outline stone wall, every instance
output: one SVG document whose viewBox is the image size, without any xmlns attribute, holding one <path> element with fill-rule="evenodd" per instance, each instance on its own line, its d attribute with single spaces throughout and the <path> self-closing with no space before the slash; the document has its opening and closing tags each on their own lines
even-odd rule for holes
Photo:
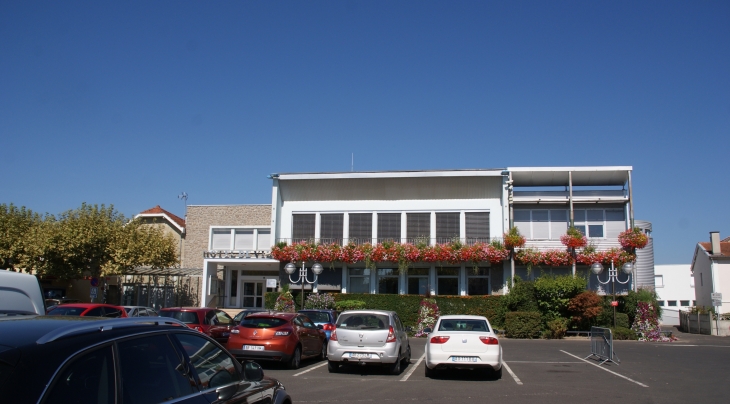
<svg viewBox="0 0 730 404">
<path fill-rule="evenodd" d="M 210 231 L 210 226 L 256 226 L 271 227 L 271 204 L 266 205 L 230 205 L 208 206 L 187 206 L 186 233 L 184 241 L 182 268 L 203 268 L 203 252 L 208 250 Z"/>
</svg>

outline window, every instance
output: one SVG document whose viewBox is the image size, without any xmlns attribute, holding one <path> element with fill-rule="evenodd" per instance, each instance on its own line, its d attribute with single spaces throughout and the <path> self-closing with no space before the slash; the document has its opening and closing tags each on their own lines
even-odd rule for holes
<svg viewBox="0 0 730 404">
<path fill-rule="evenodd" d="M 537 209 L 532 210 L 526 209 L 519 209 L 514 211 L 514 221 L 521 234 L 527 238 L 536 240 L 559 239 L 567 231 L 568 215 L 568 210 L 559 210 Z"/>
<path fill-rule="evenodd" d="M 409 268 L 408 271 L 408 278 L 407 276 L 408 288 L 407 293 L 417 295 L 424 295 L 428 291 L 429 281 L 428 277 L 430 269 L 428 268 Z"/>
<path fill-rule="evenodd" d="M 292 214 L 292 242 L 295 243 L 303 241 L 309 241 L 315 238 L 315 228 L 316 214 Z"/>
<path fill-rule="evenodd" d="M 78 403 L 106 403 L 111 404 L 115 402 L 115 389 L 114 366 L 111 345 L 82 354 L 73 360 L 60 372 L 47 395 L 46 404 L 58 404 L 71 402 Z"/>
<path fill-rule="evenodd" d="M 591 238 L 604 238 L 604 210 L 588 209 L 590 210 L 577 209 L 579 210 L 574 210 L 574 219 L 575 227 L 588 237 Z"/>
<path fill-rule="evenodd" d="M 409 242 L 415 243 L 424 241 L 429 245 L 430 239 L 430 221 L 431 213 L 406 213 L 407 225 L 406 236 Z"/>
<path fill-rule="evenodd" d="M 655 275 L 655 287 L 657 288 L 664 287 L 663 279 L 663 275 Z"/>
<path fill-rule="evenodd" d="M 335 243 L 341 246 L 343 238 L 343 232 L 344 214 L 341 213 L 337 214 L 320 214 L 320 241 L 326 244 Z"/>
<path fill-rule="evenodd" d="M 696 300 L 693 300 L 693 306 L 696 306 L 697 304 Z"/>
<path fill-rule="evenodd" d="M 689 307 L 690 305 L 690 301 L 688 300 L 680 300 L 680 306 Z"/>
<path fill-rule="evenodd" d="M 665 301 L 663 300 L 658 300 L 657 302 L 660 307 L 663 307 L 665 305 Z"/>
<path fill-rule="evenodd" d="M 668 302 L 667 300 L 668 306 L 672 307 L 677 306 L 677 301 L 675 300 L 669 300 Z"/>
<path fill-rule="evenodd" d="M 254 250 L 254 229 L 235 229 L 234 238 L 234 243 L 233 250 Z"/>
<path fill-rule="evenodd" d="M 398 270 L 389 268 L 383 268 L 377 269 L 378 283 L 378 293 L 383 294 L 398 294 Z"/>
<path fill-rule="evenodd" d="M 456 267 L 450 268 L 444 267 L 446 268 L 437 268 L 437 294 L 442 295 L 459 295 L 459 274 L 460 268 Z"/>
<path fill-rule="evenodd" d="M 200 380 L 202 389 L 207 389 L 214 388 L 240 380 L 239 372 L 232 357 L 205 338 L 188 334 L 175 334 L 190 359 L 194 369 Z"/>
<path fill-rule="evenodd" d="M 358 245 L 372 242 L 372 213 L 351 213 L 348 215 L 349 225 L 349 241 Z"/>
<path fill-rule="evenodd" d="M 364 268 L 349 268 L 349 287 L 348 291 L 351 293 L 370 293 L 370 269 Z"/>
<path fill-rule="evenodd" d="M 214 250 L 227 250 L 231 249 L 231 229 L 213 229 L 212 233 L 212 237 L 211 248 Z"/>
<path fill-rule="evenodd" d="M 436 243 L 445 243 L 460 238 L 460 213 L 444 213 L 436 212 Z"/>
<path fill-rule="evenodd" d="M 401 242 L 401 213 L 378 213 L 378 225 L 377 232 L 378 238 L 378 242 L 389 241 Z"/>
<path fill-rule="evenodd" d="M 273 243 L 271 241 L 271 230 L 267 229 L 257 229 L 257 241 L 256 250 L 270 250 Z"/>
<path fill-rule="evenodd" d="M 144 404 L 162 402 L 188 395 L 194 392 L 194 385 L 185 374 L 185 366 L 166 335 L 156 335 L 118 342 L 123 401 Z"/>
<path fill-rule="evenodd" d="M 229 296 L 229 305 L 234 306 L 237 304 L 238 279 L 238 270 L 232 270 L 231 275 Z"/>
<path fill-rule="evenodd" d="M 239 251 L 262 250 L 269 250 L 271 247 L 270 229 L 226 228 L 212 228 L 211 235 L 210 246 L 211 250 L 224 251 Z"/>
<path fill-rule="evenodd" d="M 472 268 L 467 268 L 468 273 L 467 282 L 467 291 L 468 295 L 489 295 L 489 268 L 487 267 L 483 268 L 479 267 L 475 273 Z"/>
<path fill-rule="evenodd" d="M 484 242 L 486 243 L 490 241 L 490 232 L 489 228 L 490 224 L 489 219 L 489 212 L 465 212 L 465 232 L 466 244 L 471 245 L 477 242 Z"/>
</svg>

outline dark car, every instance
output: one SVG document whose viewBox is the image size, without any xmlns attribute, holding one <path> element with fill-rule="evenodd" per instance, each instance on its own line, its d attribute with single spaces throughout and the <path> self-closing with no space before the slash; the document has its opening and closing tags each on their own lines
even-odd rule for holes
<svg viewBox="0 0 730 404">
<path fill-rule="evenodd" d="M 240 324 L 233 328 L 226 347 L 237 359 L 248 359 L 277 361 L 287 364 L 291 369 L 299 368 L 301 359 L 311 357 L 325 358 L 327 350 L 326 338 L 324 332 L 320 329 L 308 318 L 304 315 L 298 313 L 263 312 L 251 314 L 243 318 Z"/>
<path fill-rule="evenodd" d="M 214 308 L 186 307 L 174 307 L 170 308 L 164 308 L 159 311 L 159 316 L 174 318 L 184 323 L 189 327 L 210 336 L 223 344 L 228 340 L 231 329 L 234 324 L 233 320 L 228 314 L 221 310 Z"/>
<path fill-rule="evenodd" d="M 238 313 L 234 316 L 233 320 L 236 325 L 240 324 L 241 320 L 248 315 L 253 313 L 270 311 L 267 309 L 243 309 Z"/>
<path fill-rule="evenodd" d="M 77 317 L 24 316 L 0 319 L 0 395 L 16 404 L 41 402 L 47 404 L 68 403 L 143 404 L 173 401 L 177 403 L 257 403 L 290 404 L 292 400 L 282 385 L 276 379 L 265 378 L 260 366 L 254 362 L 240 363 L 210 337 L 187 328 L 176 320 L 157 318 L 108 319 Z"/>
<path fill-rule="evenodd" d="M 62 304 L 54 307 L 45 314 L 51 316 L 71 316 L 94 317 L 104 317 L 111 318 L 128 317 L 126 312 L 123 307 L 108 304 L 98 303 L 71 303 L 67 304 Z"/>
<path fill-rule="evenodd" d="M 315 325 L 322 328 L 326 335 L 327 340 L 328 342 L 332 331 L 335 330 L 335 325 L 339 312 L 334 310 L 326 309 L 305 309 L 298 312 L 305 315 L 314 322 Z"/>
</svg>

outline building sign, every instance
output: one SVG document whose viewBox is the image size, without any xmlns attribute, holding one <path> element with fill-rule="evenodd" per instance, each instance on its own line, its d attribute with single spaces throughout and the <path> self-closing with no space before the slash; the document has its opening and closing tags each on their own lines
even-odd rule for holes
<svg viewBox="0 0 730 404">
<path fill-rule="evenodd" d="M 244 251 L 240 250 L 236 251 L 228 250 L 213 250 L 209 251 L 205 251 L 203 255 L 205 259 L 212 258 L 239 259 L 259 259 L 272 258 L 270 251 L 265 251 L 261 250 L 257 251 Z"/>
</svg>

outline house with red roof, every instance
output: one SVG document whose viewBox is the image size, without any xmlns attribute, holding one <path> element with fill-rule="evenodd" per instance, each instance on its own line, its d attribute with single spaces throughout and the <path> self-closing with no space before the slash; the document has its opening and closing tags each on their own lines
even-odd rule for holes
<svg viewBox="0 0 730 404">
<path fill-rule="evenodd" d="M 143 221 L 143 223 L 159 227 L 163 229 L 164 233 L 172 236 L 177 242 L 177 251 L 178 261 L 180 262 L 183 253 L 186 223 L 185 220 L 174 214 L 164 209 L 158 205 L 136 215 L 135 218 Z"/>
<path fill-rule="evenodd" d="M 691 267 L 694 280 L 696 301 L 697 306 L 711 307 L 716 306 L 719 313 L 730 312 L 730 241 L 721 241 L 719 231 L 711 231 L 710 236 L 710 242 L 700 242 L 696 245 Z M 713 302 L 713 294 L 719 294 L 723 297 L 718 301 Z"/>
</svg>

